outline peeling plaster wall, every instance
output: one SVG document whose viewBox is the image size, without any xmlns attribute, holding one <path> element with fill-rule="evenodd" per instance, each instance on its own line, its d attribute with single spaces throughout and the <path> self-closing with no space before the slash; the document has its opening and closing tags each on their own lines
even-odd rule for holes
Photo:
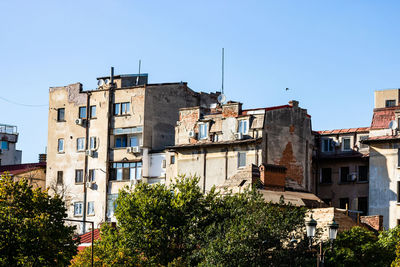
<svg viewBox="0 0 400 267">
<path fill-rule="evenodd" d="M 313 192 L 314 187 L 312 179 L 312 172 L 311 168 L 313 145 L 314 141 L 311 130 L 311 119 L 307 114 L 307 110 L 294 106 L 278 109 L 270 110 L 266 112 L 265 117 L 264 140 L 265 152 L 264 157 L 264 163 L 281 165 L 287 167 L 287 177 L 295 181 L 311 192 Z"/>
</svg>

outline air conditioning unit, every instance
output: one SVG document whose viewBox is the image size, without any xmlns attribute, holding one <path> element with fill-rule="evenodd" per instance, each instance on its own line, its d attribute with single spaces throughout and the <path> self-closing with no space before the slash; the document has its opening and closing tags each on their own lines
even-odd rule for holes
<svg viewBox="0 0 400 267">
<path fill-rule="evenodd" d="M 140 151 L 140 150 L 139 146 L 135 146 L 133 147 L 127 147 L 127 153 L 139 153 Z"/>
<path fill-rule="evenodd" d="M 95 181 L 89 181 L 91 182 L 86 182 L 86 187 L 92 189 L 93 189 L 93 188 L 96 183 Z"/>
<path fill-rule="evenodd" d="M 195 138 L 196 136 L 196 134 L 193 130 L 189 132 L 189 137 L 191 138 Z"/>
<path fill-rule="evenodd" d="M 84 119 L 80 118 L 78 118 L 78 120 L 77 118 L 75 122 L 77 125 L 81 125 L 81 127 L 84 123 Z"/>
<path fill-rule="evenodd" d="M 237 133 L 235 133 L 235 138 L 236 140 L 240 140 L 243 139 L 243 134 L 239 132 Z"/>
<path fill-rule="evenodd" d="M 350 174 L 348 174 L 347 179 L 349 181 L 356 181 L 357 177 L 358 176 L 354 173 Z"/>
</svg>

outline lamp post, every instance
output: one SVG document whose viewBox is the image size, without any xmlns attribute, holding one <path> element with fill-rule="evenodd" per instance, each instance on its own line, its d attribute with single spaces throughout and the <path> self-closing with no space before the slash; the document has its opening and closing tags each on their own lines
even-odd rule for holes
<svg viewBox="0 0 400 267">
<path fill-rule="evenodd" d="M 311 215 L 310 220 L 305 222 L 307 235 L 310 241 L 309 245 L 310 249 L 311 249 L 313 241 L 316 231 L 317 221 L 313 219 L 312 214 Z M 336 238 L 339 226 L 339 224 L 335 222 L 335 221 L 334 217 L 332 221 L 328 226 L 328 234 L 331 246 L 331 250 L 332 248 L 333 242 Z M 317 257 L 317 266 L 319 267 L 323 267 L 324 263 L 324 259 L 325 253 L 322 248 L 323 244 L 322 240 L 319 245 L 320 249 L 318 254 Z"/>
</svg>

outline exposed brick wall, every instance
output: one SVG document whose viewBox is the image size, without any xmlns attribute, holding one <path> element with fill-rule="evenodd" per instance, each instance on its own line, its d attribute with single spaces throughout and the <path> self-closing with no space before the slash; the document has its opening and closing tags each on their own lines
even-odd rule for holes
<svg viewBox="0 0 400 267">
<path fill-rule="evenodd" d="M 360 218 L 360 222 L 369 226 L 377 231 L 379 231 L 383 230 L 383 216 L 381 215 L 374 215 L 370 216 L 361 216 Z"/>
<path fill-rule="evenodd" d="M 301 163 L 297 161 L 294 155 L 293 150 L 292 143 L 288 142 L 282 154 L 282 156 L 278 163 L 283 166 L 287 167 L 286 176 L 289 178 L 296 181 L 300 184 L 302 183 L 303 177 L 303 169 Z"/>
<path fill-rule="evenodd" d="M 285 183 L 286 171 L 285 167 L 281 166 L 278 166 L 262 164 L 259 169 L 260 173 L 260 179 L 261 181 L 264 185 L 264 189 L 269 190 L 280 191 L 284 191 Z"/>
</svg>

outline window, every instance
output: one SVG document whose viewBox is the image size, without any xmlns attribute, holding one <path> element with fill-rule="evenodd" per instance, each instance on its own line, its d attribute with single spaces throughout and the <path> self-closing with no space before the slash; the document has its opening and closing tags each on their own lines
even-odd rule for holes
<svg viewBox="0 0 400 267">
<path fill-rule="evenodd" d="M 90 182 L 94 182 L 95 180 L 95 171 L 94 169 L 90 169 L 89 171 L 89 175 L 88 180 Z"/>
<path fill-rule="evenodd" d="M 84 151 L 85 149 L 85 138 L 77 138 L 77 151 Z"/>
<path fill-rule="evenodd" d="M 129 102 L 125 102 L 123 103 L 115 103 L 114 106 L 114 115 L 124 115 L 129 114 L 130 107 L 130 103 Z"/>
<path fill-rule="evenodd" d="M 348 208 L 349 210 L 349 198 L 340 198 L 340 209 L 344 209 Z"/>
<path fill-rule="evenodd" d="M 65 120 L 65 108 L 60 108 L 58 109 L 57 110 L 57 121 L 60 122 L 66 121 Z"/>
<path fill-rule="evenodd" d="M 175 164 L 175 155 L 171 155 L 170 160 L 170 164 Z"/>
<path fill-rule="evenodd" d="M 117 135 L 119 136 L 115 136 L 115 143 L 114 147 L 117 148 L 122 148 L 127 147 L 127 135 Z"/>
<path fill-rule="evenodd" d="M 107 197 L 107 216 L 108 218 L 112 217 L 117 206 L 116 201 L 118 194 L 108 194 Z"/>
<path fill-rule="evenodd" d="M 397 157 L 398 155 L 398 168 L 400 168 L 400 148 L 398 148 Z"/>
<path fill-rule="evenodd" d="M 322 139 L 322 152 L 332 152 L 333 150 L 333 140 L 331 139 Z"/>
<path fill-rule="evenodd" d="M 139 146 L 139 144 L 138 137 L 136 136 L 131 136 L 129 139 L 129 146 L 133 147 L 135 146 Z"/>
<path fill-rule="evenodd" d="M 83 119 L 86 118 L 86 107 L 79 107 L 79 118 Z"/>
<path fill-rule="evenodd" d="M 126 180 L 140 180 L 142 177 L 142 162 L 127 163 L 117 162 L 118 163 L 113 163 L 113 165 L 111 171 L 111 180 L 121 181 Z"/>
<path fill-rule="evenodd" d="M 1 141 L 1 149 L 4 150 L 9 150 L 9 142 L 7 141 Z"/>
<path fill-rule="evenodd" d="M 97 147 L 97 142 L 96 140 L 97 138 L 93 136 L 91 137 L 90 138 L 90 148 L 91 150 L 95 150 Z"/>
<path fill-rule="evenodd" d="M 208 136 L 208 124 L 206 123 L 201 123 L 203 124 L 199 124 L 199 139 L 206 139 Z"/>
<path fill-rule="evenodd" d="M 348 176 L 349 178 L 349 167 L 341 167 L 340 170 L 340 182 L 347 182 L 349 181 Z"/>
<path fill-rule="evenodd" d="M 358 211 L 362 211 L 363 213 L 360 215 L 364 216 L 368 215 L 368 197 L 359 197 L 358 200 Z"/>
<path fill-rule="evenodd" d="M 248 132 L 248 120 L 239 120 L 238 123 L 238 132 L 243 134 L 247 134 Z"/>
<path fill-rule="evenodd" d="M 96 106 L 94 105 L 92 106 L 90 106 L 90 118 L 96 118 Z"/>
<path fill-rule="evenodd" d="M 74 216 L 82 216 L 83 214 L 83 203 L 81 202 L 77 202 L 75 203 L 74 204 Z"/>
<path fill-rule="evenodd" d="M 385 107 L 392 107 L 396 106 L 396 100 L 386 100 L 385 105 Z"/>
<path fill-rule="evenodd" d="M 87 210 L 87 214 L 89 215 L 93 215 L 95 214 L 94 209 L 94 201 L 89 201 L 91 202 L 88 202 Z"/>
<path fill-rule="evenodd" d="M 369 136 L 367 135 L 361 135 L 360 137 L 359 135 L 360 145 L 360 149 L 364 149 L 368 148 L 368 145 L 367 144 L 363 144 L 361 141 L 368 139 Z"/>
<path fill-rule="evenodd" d="M 330 168 L 322 168 L 321 171 L 321 183 L 332 183 L 332 169 Z"/>
<path fill-rule="evenodd" d="M 343 145 L 342 149 L 343 151 L 347 151 L 352 150 L 351 145 L 351 138 L 349 137 L 345 138 L 343 138 L 342 141 Z"/>
<path fill-rule="evenodd" d="M 57 182 L 56 180 L 57 185 L 62 185 L 63 183 L 63 171 L 57 171 Z"/>
<path fill-rule="evenodd" d="M 367 166 L 358 166 L 358 180 L 361 181 L 368 181 L 368 172 L 369 167 Z"/>
<path fill-rule="evenodd" d="M 397 202 L 400 203 L 400 181 L 398 181 L 397 184 Z"/>
<path fill-rule="evenodd" d="M 64 152 L 64 139 L 58 139 L 58 152 Z"/>
<path fill-rule="evenodd" d="M 75 170 L 75 183 L 83 183 L 83 171 L 82 169 L 79 169 Z"/>
<path fill-rule="evenodd" d="M 243 167 L 247 166 L 246 165 L 246 152 L 239 152 L 238 155 L 238 168 Z"/>
</svg>

